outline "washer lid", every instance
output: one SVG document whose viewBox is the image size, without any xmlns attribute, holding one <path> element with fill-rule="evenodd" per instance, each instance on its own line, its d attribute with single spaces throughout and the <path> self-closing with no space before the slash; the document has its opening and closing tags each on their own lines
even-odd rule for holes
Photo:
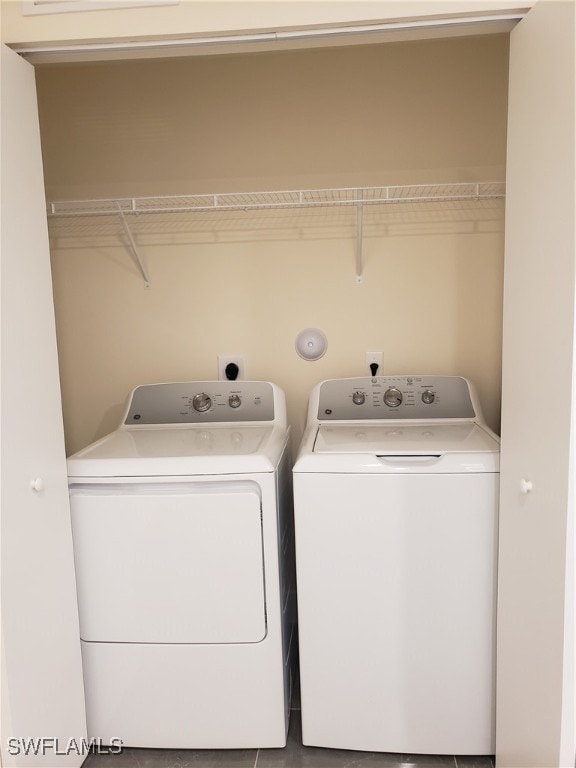
<svg viewBox="0 0 576 768">
<path fill-rule="evenodd" d="M 221 426 L 184 425 L 171 427 L 125 428 L 114 432 L 68 458 L 68 477 L 130 477 L 179 476 L 205 474 L 223 474 L 274 471 L 287 437 L 287 430 L 277 427 L 237 426 Z"/>
<path fill-rule="evenodd" d="M 414 455 L 462 452 L 497 452 L 499 447 L 495 440 L 483 429 L 474 423 L 442 424 L 428 422 L 413 424 L 365 425 L 361 424 L 330 426 L 323 425 L 319 427 L 314 447 L 314 453 L 373 453 L 379 455 Z"/>
<path fill-rule="evenodd" d="M 302 450 L 295 466 L 295 472 L 373 472 L 380 473 L 403 472 L 439 473 L 454 472 L 499 472 L 499 444 L 497 438 L 482 426 L 472 422 L 444 423 L 423 422 L 407 424 L 383 424 L 375 425 L 363 423 L 343 425 L 321 425 L 303 443 Z"/>
</svg>

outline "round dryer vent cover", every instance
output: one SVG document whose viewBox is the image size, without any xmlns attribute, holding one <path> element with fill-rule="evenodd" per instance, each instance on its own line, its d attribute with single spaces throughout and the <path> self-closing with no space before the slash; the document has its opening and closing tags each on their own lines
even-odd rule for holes
<svg viewBox="0 0 576 768">
<path fill-rule="evenodd" d="M 299 333 L 296 339 L 296 349 L 300 357 L 306 360 L 318 360 L 325 354 L 327 347 L 327 340 L 325 335 L 321 330 L 313 328 L 306 328 Z"/>
</svg>

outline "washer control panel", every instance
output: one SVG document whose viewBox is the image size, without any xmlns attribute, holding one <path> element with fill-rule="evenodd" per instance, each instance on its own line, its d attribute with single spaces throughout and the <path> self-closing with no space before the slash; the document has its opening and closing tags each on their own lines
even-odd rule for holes
<svg viewBox="0 0 576 768">
<path fill-rule="evenodd" d="M 383 377 L 327 380 L 319 384 L 317 415 L 318 421 L 349 421 L 379 419 L 471 419 L 476 417 L 468 382 L 465 378 L 454 376 L 389 376 Z"/>
<path fill-rule="evenodd" d="M 267 382 L 227 381 L 202 381 L 198 382 L 164 383 L 137 387 L 132 393 L 127 412 L 123 423 L 130 426 L 168 424 L 197 424 L 232 422 L 250 422 L 275 421 L 275 403 L 273 386 Z"/>
</svg>

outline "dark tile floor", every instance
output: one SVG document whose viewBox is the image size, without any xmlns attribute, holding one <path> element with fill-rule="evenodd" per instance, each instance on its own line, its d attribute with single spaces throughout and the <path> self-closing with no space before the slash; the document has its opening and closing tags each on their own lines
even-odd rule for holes
<svg viewBox="0 0 576 768">
<path fill-rule="evenodd" d="M 83 764 L 83 768 L 412 768 L 494 768 L 494 763 L 490 756 L 460 757 L 449 755 L 415 755 L 337 750 L 303 746 L 301 740 L 300 709 L 292 709 L 287 747 L 283 749 L 221 750 L 208 750 L 148 749 L 126 748 L 118 755 L 91 754 Z"/>
</svg>

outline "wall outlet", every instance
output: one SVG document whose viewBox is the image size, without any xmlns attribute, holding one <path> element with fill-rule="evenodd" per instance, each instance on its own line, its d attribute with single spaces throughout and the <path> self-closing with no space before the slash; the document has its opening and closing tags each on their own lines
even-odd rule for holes
<svg viewBox="0 0 576 768">
<path fill-rule="evenodd" d="M 236 380 L 245 380 L 245 370 L 244 357 L 236 354 L 222 354 L 218 356 L 218 380 L 229 380 L 229 377 L 226 372 L 228 365 L 232 363 L 238 366 L 238 373 Z"/>
<path fill-rule="evenodd" d="M 383 352 L 366 352 L 366 375 L 372 376 L 372 373 L 370 367 L 371 364 L 377 364 L 378 368 L 376 374 L 377 375 L 383 375 Z"/>
</svg>

